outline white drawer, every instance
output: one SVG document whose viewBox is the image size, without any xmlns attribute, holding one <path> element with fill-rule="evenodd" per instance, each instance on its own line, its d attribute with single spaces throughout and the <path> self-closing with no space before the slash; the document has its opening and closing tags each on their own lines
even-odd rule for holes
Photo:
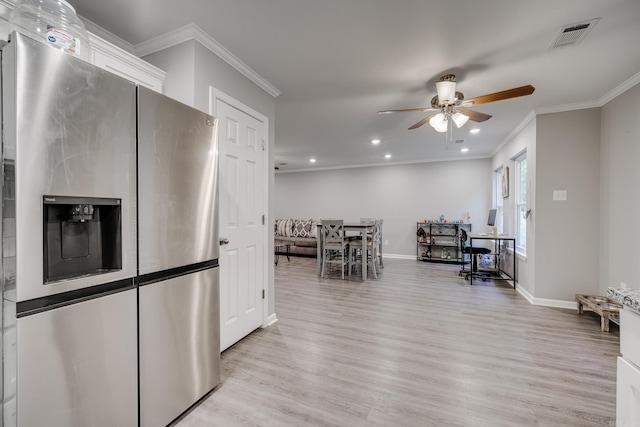
<svg viewBox="0 0 640 427">
<path fill-rule="evenodd" d="M 620 350 L 622 355 L 626 360 L 631 362 L 640 367 L 640 315 L 625 307 L 620 314 Z"/>
<path fill-rule="evenodd" d="M 640 370 L 635 366 L 627 362 L 624 358 L 618 357 L 617 368 L 616 424 L 618 427 L 637 427 L 640 419 Z"/>
</svg>

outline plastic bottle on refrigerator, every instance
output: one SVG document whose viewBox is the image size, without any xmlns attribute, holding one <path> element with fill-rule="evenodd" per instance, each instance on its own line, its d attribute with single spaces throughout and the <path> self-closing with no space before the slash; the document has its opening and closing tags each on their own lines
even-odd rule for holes
<svg viewBox="0 0 640 427">
<path fill-rule="evenodd" d="M 77 16 L 74 8 L 66 0 L 17 0 L 9 19 L 9 32 L 16 31 L 28 36 L 38 41 L 89 62 L 91 61 L 91 55 L 89 39 L 84 23 Z"/>
</svg>

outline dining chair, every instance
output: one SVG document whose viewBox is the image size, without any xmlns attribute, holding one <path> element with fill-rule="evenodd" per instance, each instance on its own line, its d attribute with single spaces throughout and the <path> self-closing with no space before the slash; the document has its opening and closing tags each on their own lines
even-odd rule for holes
<svg viewBox="0 0 640 427">
<path fill-rule="evenodd" d="M 322 254 L 323 258 L 322 267 L 322 277 L 325 277 L 327 264 L 339 265 L 341 269 L 342 279 L 344 279 L 345 266 L 349 266 L 348 270 L 350 275 L 349 243 L 345 236 L 344 229 L 343 220 L 321 220 Z"/>
<path fill-rule="evenodd" d="M 378 251 L 380 244 L 380 227 L 379 220 L 371 219 L 361 219 L 362 222 L 373 221 L 375 224 L 372 233 L 367 235 L 366 250 L 365 254 L 362 253 L 362 237 L 355 239 L 349 240 L 349 257 L 351 264 L 349 268 L 350 273 L 352 268 L 365 261 L 376 279 L 377 277 L 377 267 L 379 258 Z"/>
<path fill-rule="evenodd" d="M 378 255 L 378 259 L 380 267 L 380 268 L 384 268 L 383 261 L 382 249 L 383 243 L 382 231 L 383 225 L 383 219 L 378 219 L 379 225 L 379 234 Z"/>
<path fill-rule="evenodd" d="M 369 218 L 360 218 L 361 223 L 362 222 L 376 222 L 378 223 L 379 233 L 379 243 L 377 251 L 378 261 L 380 268 L 384 268 L 382 256 L 382 247 L 383 243 L 382 236 L 383 219 Z M 361 236 L 357 236 L 356 240 L 357 239 L 361 238 Z"/>
</svg>

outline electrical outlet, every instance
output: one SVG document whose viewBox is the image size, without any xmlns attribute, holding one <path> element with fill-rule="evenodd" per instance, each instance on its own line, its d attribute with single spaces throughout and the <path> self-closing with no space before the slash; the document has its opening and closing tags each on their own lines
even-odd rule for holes
<svg viewBox="0 0 640 427">
<path fill-rule="evenodd" d="M 389 240 L 384 240 L 384 245 L 388 245 L 389 244 Z"/>
<path fill-rule="evenodd" d="M 567 191 L 565 190 L 554 190 L 553 193 L 553 200 L 556 201 L 566 201 L 567 199 Z"/>
</svg>

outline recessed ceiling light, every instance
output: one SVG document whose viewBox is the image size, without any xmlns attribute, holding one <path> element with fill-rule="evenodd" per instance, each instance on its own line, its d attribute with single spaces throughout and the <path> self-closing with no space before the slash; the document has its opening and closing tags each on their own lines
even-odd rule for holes
<svg viewBox="0 0 640 427">
<path fill-rule="evenodd" d="M 390 159 L 392 157 L 391 154 L 385 154 L 385 157 L 386 159 Z"/>
<path fill-rule="evenodd" d="M 469 150 L 469 148 L 461 148 L 460 151 L 464 153 L 468 152 Z"/>
<path fill-rule="evenodd" d="M 476 133 L 480 132 L 480 129 L 478 128 L 474 128 L 470 130 L 469 133 L 475 134 Z"/>
<path fill-rule="evenodd" d="M 311 163 L 315 163 L 316 161 L 316 159 L 314 158 L 310 158 L 309 161 Z"/>
<path fill-rule="evenodd" d="M 375 145 L 379 144 L 381 141 L 378 139 L 374 139 L 370 141 L 372 142 L 371 143 Z"/>
</svg>

